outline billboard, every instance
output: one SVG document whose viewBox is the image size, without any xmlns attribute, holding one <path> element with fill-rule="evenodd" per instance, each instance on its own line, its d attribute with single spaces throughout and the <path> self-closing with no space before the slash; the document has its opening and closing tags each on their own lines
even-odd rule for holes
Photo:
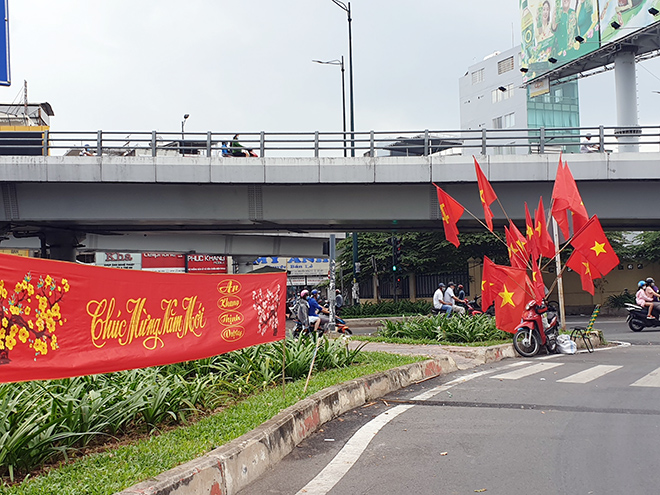
<svg viewBox="0 0 660 495">
<path fill-rule="evenodd" d="M 584 65 L 581 69 L 590 69 L 612 62 L 611 57 L 603 56 L 601 51 L 594 57 L 584 57 L 605 46 L 627 38 L 634 45 L 640 48 L 638 55 L 657 48 L 657 43 L 650 46 L 639 46 L 640 42 L 631 38 L 640 30 L 660 21 L 660 0 L 519 0 L 522 32 L 522 44 L 521 67 L 528 68 L 524 76 L 525 81 L 533 80 L 550 71 L 555 71 L 553 78 L 564 77 L 579 72 L 579 68 L 571 72 L 557 69 L 577 59 L 592 60 L 588 65 Z"/>
<path fill-rule="evenodd" d="M 524 75 L 525 80 L 533 79 L 554 68 L 593 52 L 600 47 L 599 16 L 598 0 L 520 0 L 522 36 L 522 50 L 521 67 L 526 67 L 529 71 Z M 582 41 L 577 41 L 578 36 Z"/>
<path fill-rule="evenodd" d="M 610 1 L 601 0 L 600 18 L 601 20 L 601 44 L 604 45 L 630 35 L 633 32 L 648 26 L 656 21 L 657 17 L 650 15 L 648 11 L 652 8 L 660 11 L 660 0 L 624 0 Z M 615 29 L 616 25 L 620 26 Z"/>
<path fill-rule="evenodd" d="M 2 10 L 2 22 L 0 22 L 0 85 L 10 86 L 10 74 L 9 51 L 9 40 L 8 17 L 8 0 L 0 0 L 0 7 Z"/>
</svg>

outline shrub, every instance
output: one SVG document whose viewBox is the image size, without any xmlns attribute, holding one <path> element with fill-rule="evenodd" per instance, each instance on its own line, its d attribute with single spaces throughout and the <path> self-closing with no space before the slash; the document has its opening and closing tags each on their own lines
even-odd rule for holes
<svg viewBox="0 0 660 495">
<path fill-rule="evenodd" d="M 509 338 L 510 335 L 495 328 L 495 320 L 489 315 L 468 316 L 464 315 L 454 315 L 449 318 L 443 315 L 428 317 L 422 316 L 407 318 L 400 322 L 388 321 L 383 321 L 383 327 L 379 332 L 379 336 L 390 338 L 396 338 L 422 340 L 432 340 L 457 343 L 484 342 L 494 340 L 503 340 Z"/>
<path fill-rule="evenodd" d="M 625 289 L 622 293 L 608 296 L 604 305 L 613 309 L 619 309 L 624 308 L 626 303 L 635 303 L 635 296 L 626 290 Z"/>
<path fill-rule="evenodd" d="M 390 301 L 386 301 L 378 303 L 367 302 L 356 306 L 347 306 L 342 309 L 342 317 L 350 318 L 367 317 L 390 316 L 417 315 L 426 315 L 431 313 L 432 303 L 427 301 L 419 301 L 413 302 L 409 300 L 403 300 L 398 302 Z"/>
</svg>

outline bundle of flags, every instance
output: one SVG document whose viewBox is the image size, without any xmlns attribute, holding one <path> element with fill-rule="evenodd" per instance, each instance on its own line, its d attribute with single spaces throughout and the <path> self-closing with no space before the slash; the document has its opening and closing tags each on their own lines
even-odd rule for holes
<svg viewBox="0 0 660 495">
<path fill-rule="evenodd" d="M 487 308 L 495 304 L 496 324 L 499 329 L 514 333 L 526 304 L 531 300 L 543 300 L 546 291 L 539 266 L 542 258 L 553 258 L 559 254 L 559 249 L 548 232 L 542 196 L 532 218 L 527 203 L 525 203 L 526 225 L 524 236 L 511 220 L 505 228 L 505 238 L 511 267 L 498 265 L 485 256 L 484 260 L 482 283 L 482 307 Z M 619 264 L 619 260 L 607 238 L 596 215 L 589 217 L 572 174 L 566 163 L 560 159 L 552 195 L 551 215 L 556 221 L 560 230 L 574 250 L 565 265 L 580 275 L 583 290 L 594 295 L 594 280 L 603 277 Z M 457 223 L 466 209 L 461 204 L 434 183 L 436 188 L 446 239 L 458 248 L 459 244 Z M 484 211 L 485 227 L 493 233 L 493 215 L 491 206 L 498 198 L 475 157 L 474 160 L 480 199 Z M 572 219 L 573 236 L 571 232 L 569 218 Z"/>
</svg>

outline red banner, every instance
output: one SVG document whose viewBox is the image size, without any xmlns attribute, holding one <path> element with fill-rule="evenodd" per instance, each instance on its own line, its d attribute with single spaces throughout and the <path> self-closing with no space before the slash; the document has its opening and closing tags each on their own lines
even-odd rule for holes
<svg viewBox="0 0 660 495">
<path fill-rule="evenodd" d="M 233 275 L 173 274 L 107 268 L 0 254 L 0 304 L 2 320 L 0 326 L 0 383 L 44 379 L 53 379 L 147 367 L 200 359 L 259 344 L 284 339 L 285 333 L 286 273 Z"/>
</svg>

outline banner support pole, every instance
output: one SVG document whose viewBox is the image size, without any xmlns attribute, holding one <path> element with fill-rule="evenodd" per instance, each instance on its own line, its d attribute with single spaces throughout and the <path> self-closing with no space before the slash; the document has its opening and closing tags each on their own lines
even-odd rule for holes
<svg viewBox="0 0 660 495">
<path fill-rule="evenodd" d="M 282 341 L 282 387 L 283 399 L 287 398 L 286 397 L 285 390 L 285 370 L 286 348 L 286 335 L 285 337 Z"/>
</svg>

